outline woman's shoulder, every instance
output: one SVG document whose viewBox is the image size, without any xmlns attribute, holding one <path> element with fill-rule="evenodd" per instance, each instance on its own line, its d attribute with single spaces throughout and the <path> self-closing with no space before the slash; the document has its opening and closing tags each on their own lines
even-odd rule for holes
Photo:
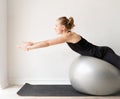
<svg viewBox="0 0 120 99">
<path fill-rule="evenodd" d="M 75 43 L 81 40 L 81 35 L 80 35 L 75 32 L 71 32 L 69 33 L 68 34 L 68 42 L 73 43 Z"/>
</svg>

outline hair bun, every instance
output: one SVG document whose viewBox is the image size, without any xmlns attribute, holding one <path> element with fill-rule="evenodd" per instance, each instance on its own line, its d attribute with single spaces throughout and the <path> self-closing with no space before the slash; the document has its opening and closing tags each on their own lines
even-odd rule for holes
<svg viewBox="0 0 120 99">
<path fill-rule="evenodd" d="M 68 20 L 68 24 L 72 29 L 75 25 L 74 26 L 74 21 L 73 17 L 70 17 L 68 18 L 69 22 Z"/>
</svg>

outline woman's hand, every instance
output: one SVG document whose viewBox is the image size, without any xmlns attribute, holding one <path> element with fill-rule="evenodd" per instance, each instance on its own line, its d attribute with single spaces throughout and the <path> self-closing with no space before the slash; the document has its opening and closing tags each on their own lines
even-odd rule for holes
<svg viewBox="0 0 120 99">
<path fill-rule="evenodd" d="M 16 47 L 23 49 L 24 51 L 28 51 L 31 50 L 31 46 L 35 43 L 31 42 L 23 42 L 23 44 Z"/>
</svg>

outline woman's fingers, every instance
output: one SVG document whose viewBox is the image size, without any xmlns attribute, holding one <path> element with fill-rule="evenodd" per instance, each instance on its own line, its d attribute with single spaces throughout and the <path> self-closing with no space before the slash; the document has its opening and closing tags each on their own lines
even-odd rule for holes
<svg viewBox="0 0 120 99">
<path fill-rule="evenodd" d="M 29 46 L 32 46 L 33 43 L 32 42 L 28 42 L 22 41 L 23 44 L 21 45 L 17 45 L 17 48 L 20 48 L 24 50 L 25 51 L 29 51 Z"/>
<path fill-rule="evenodd" d="M 22 48 L 23 47 L 19 45 L 15 46 L 18 48 Z"/>
<path fill-rule="evenodd" d="M 34 43 L 30 42 L 27 42 L 23 41 L 23 45 L 24 44 L 28 46 L 30 46 Z"/>
<path fill-rule="evenodd" d="M 18 45 L 17 48 L 19 48 L 25 51 L 29 51 L 29 50 L 28 46 L 20 45 Z"/>
</svg>

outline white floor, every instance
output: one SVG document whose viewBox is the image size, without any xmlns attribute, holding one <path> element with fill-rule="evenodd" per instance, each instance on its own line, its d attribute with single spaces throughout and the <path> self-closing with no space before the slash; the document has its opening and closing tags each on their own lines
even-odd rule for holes
<svg viewBox="0 0 120 99">
<path fill-rule="evenodd" d="M 5 89 L 1 90 L 0 91 L 0 99 L 120 99 L 120 97 L 117 96 L 113 97 L 114 96 L 108 97 L 109 96 L 105 97 L 95 97 L 91 96 L 93 97 L 87 97 L 89 96 L 85 97 L 81 96 L 83 97 L 22 97 L 17 95 L 16 92 L 23 86 L 12 86 Z"/>
</svg>

